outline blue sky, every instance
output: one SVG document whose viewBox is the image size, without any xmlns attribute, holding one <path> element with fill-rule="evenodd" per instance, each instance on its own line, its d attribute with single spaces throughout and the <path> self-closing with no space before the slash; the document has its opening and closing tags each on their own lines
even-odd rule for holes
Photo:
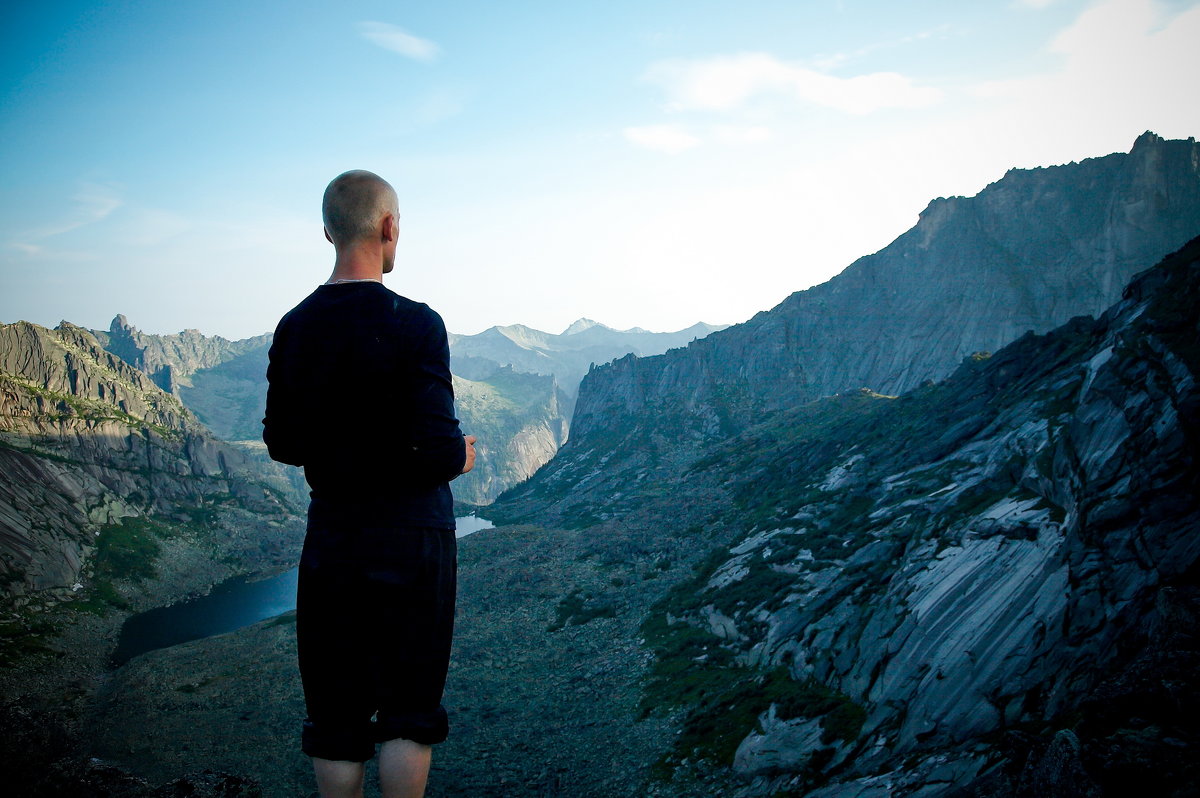
<svg viewBox="0 0 1200 798">
<path fill-rule="evenodd" d="M 1144 129 L 1175 139 L 1200 134 L 1194 79 L 1200 72 L 1200 5 L 1180 0 L 1009 0 L 1001 2 L 640 2 L 599 3 L 158 2 L 9 4 L 0 14 L 0 320 L 105 327 L 118 311 L 146 331 L 166 333 L 189 327 L 235 339 L 263 332 L 329 274 L 333 251 L 321 235 L 319 197 L 329 179 L 348 168 L 371 168 L 395 184 L 401 198 L 402 238 L 390 288 L 439 309 L 452 332 L 474 333 L 494 324 L 522 323 L 556 333 L 583 315 L 618 328 L 678 329 L 697 321 L 736 323 L 831 275 L 904 232 L 933 197 L 974 194 L 1012 167 L 1042 166 L 1127 150 Z"/>
</svg>

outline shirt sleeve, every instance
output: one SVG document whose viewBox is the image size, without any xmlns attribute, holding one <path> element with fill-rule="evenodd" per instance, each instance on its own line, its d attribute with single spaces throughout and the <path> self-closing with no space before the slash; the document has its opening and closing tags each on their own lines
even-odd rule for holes
<svg viewBox="0 0 1200 798">
<path fill-rule="evenodd" d="M 296 405 L 297 392 L 293 383 L 295 378 L 289 366 L 288 338 L 282 323 L 277 329 L 268 353 L 267 379 L 268 383 L 265 414 L 263 420 L 263 439 L 267 446 L 270 457 L 277 461 L 296 466 L 305 466 L 304 448 L 300 422 L 301 410 Z"/>
<path fill-rule="evenodd" d="M 414 472 L 427 476 L 432 481 L 449 481 L 460 475 L 466 461 L 464 437 L 455 414 L 453 385 L 449 362 L 448 338 L 443 321 L 437 313 L 430 310 L 428 324 L 422 336 L 415 342 L 413 384 L 413 408 L 415 414 L 409 459 Z"/>
</svg>

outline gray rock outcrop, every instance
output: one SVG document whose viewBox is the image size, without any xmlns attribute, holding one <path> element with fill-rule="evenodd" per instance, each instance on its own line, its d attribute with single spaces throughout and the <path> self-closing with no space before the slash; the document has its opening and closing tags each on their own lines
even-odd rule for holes
<svg viewBox="0 0 1200 798">
<path fill-rule="evenodd" d="M 744 796 L 814 788 L 835 774 L 840 782 L 813 795 L 953 795 L 1009 764 L 1002 752 L 984 741 L 1009 729 L 1049 730 L 1050 742 L 1024 775 L 1030 795 L 1094 795 L 1121 772 L 1083 758 L 1084 742 L 1062 726 L 1119 672 L 1180 616 L 1173 591 L 1193 589 L 1200 551 L 1200 238 L 1133 282 L 1120 302 L 1097 320 L 1080 318 L 1044 336 L 1029 334 L 987 359 L 968 359 L 947 381 L 895 399 L 865 393 L 819 401 L 801 417 L 776 418 L 766 447 L 763 426 L 731 441 L 697 467 L 731 486 L 744 530 L 707 563 L 713 576 L 659 606 L 667 618 L 652 642 L 669 662 L 673 639 L 700 634 L 733 665 L 713 669 L 711 678 L 746 678 L 757 669 L 785 668 L 796 684 L 820 684 L 842 697 L 811 712 L 782 716 L 788 699 L 764 699 L 758 729 L 749 729 L 731 765 L 750 780 Z M 1194 740 L 1200 729 L 1187 712 L 1146 702 L 1111 722 L 1160 739 Z M 862 711 L 850 744 L 830 737 L 832 712 L 850 704 Z M 1156 742 L 1145 757 L 1173 762 L 1173 743 Z M 1195 684 L 1176 693 L 1181 706 L 1197 699 Z M 712 626 L 714 607 L 723 618 L 720 631 Z"/>
</svg>

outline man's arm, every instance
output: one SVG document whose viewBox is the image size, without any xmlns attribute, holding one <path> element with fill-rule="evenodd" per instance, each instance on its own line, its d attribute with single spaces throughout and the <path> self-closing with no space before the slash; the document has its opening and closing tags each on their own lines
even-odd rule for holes
<svg viewBox="0 0 1200 798">
<path fill-rule="evenodd" d="M 295 401 L 297 386 L 292 384 L 287 339 L 281 325 L 277 329 L 268 353 L 269 361 L 267 371 L 268 388 L 265 414 L 263 420 L 263 439 L 267 446 L 270 457 L 277 461 L 296 466 L 304 465 L 303 442 L 299 433 L 302 428 L 299 422 Z"/>
<path fill-rule="evenodd" d="M 430 309 L 429 324 L 416 345 L 413 407 L 416 415 L 411 450 L 413 471 L 436 482 L 448 481 L 470 470 L 474 463 L 474 436 L 464 437 L 455 414 L 452 376 L 450 371 L 448 338 L 441 317 Z"/>
</svg>

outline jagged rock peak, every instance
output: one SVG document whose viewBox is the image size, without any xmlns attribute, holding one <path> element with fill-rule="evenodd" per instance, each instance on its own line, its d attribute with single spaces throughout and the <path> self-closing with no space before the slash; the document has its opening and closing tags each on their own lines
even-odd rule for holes
<svg viewBox="0 0 1200 798">
<path fill-rule="evenodd" d="M 135 329 L 128 321 L 127 317 L 122 314 L 117 314 L 112 321 L 109 329 L 111 333 L 126 332 L 133 332 Z"/>
<path fill-rule="evenodd" d="M 1143 148 L 1161 145 L 1165 142 L 1165 139 L 1151 131 L 1147 130 L 1136 139 L 1131 150 L 1131 153 L 1137 152 Z M 1194 140 L 1189 137 L 1189 141 Z"/>
</svg>

